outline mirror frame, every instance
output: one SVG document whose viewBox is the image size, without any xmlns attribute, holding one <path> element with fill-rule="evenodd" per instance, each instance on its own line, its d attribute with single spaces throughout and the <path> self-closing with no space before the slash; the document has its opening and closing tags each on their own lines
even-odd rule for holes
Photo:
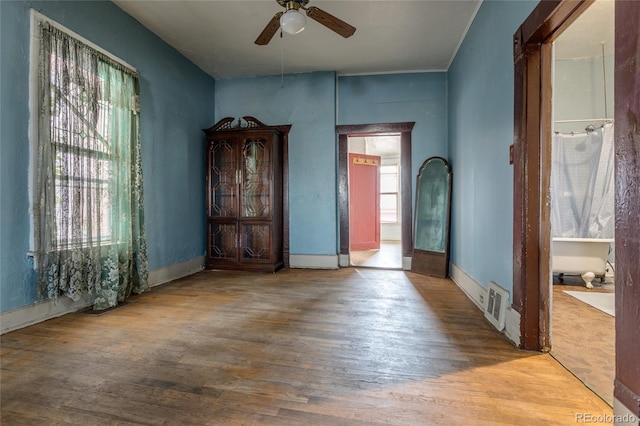
<svg viewBox="0 0 640 426">
<path fill-rule="evenodd" d="M 415 208 L 413 233 L 414 237 L 413 245 L 412 268 L 412 272 L 444 278 L 449 277 L 449 255 L 450 233 L 451 211 L 451 198 L 453 174 L 450 165 L 447 160 L 441 157 L 431 157 L 424 161 L 420 168 L 416 177 L 416 185 Z M 445 222 L 444 251 L 437 251 L 422 249 L 416 247 L 417 229 L 419 219 L 423 213 L 419 211 L 420 207 L 421 179 L 423 173 L 427 165 L 434 161 L 442 163 L 445 167 L 448 179 L 446 209 L 444 213 L 445 217 Z"/>
</svg>

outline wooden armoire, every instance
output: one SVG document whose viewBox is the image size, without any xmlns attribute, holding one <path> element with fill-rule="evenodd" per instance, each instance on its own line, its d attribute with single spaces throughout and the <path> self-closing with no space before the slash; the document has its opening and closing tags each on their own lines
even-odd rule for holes
<svg viewBox="0 0 640 426">
<path fill-rule="evenodd" d="M 210 269 L 229 269 L 274 272 L 288 264 L 288 193 L 285 183 L 288 176 L 287 161 L 287 141 L 290 125 L 268 126 L 252 117 L 246 116 L 234 123 L 235 119 L 231 117 L 224 118 L 210 128 L 204 130 L 206 137 L 206 254 L 205 268 Z"/>
</svg>

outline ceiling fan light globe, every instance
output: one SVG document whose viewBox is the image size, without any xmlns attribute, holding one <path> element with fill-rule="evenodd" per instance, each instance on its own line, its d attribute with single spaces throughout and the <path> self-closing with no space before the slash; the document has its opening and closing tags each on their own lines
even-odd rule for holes
<svg viewBox="0 0 640 426">
<path fill-rule="evenodd" d="M 289 34 L 293 35 L 299 33 L 305 29 L 306 20 L 305 16 L 297 11 L 292 9 L 284 13 L 280 18 L 280 24 L 283 31 Z"/>
</svg>

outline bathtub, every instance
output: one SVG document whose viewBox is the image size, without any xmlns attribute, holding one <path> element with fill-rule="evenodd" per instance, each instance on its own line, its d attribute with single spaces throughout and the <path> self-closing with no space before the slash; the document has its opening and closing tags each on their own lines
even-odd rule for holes
<svg viewBox="0 0 640 426">
<path fill-rule="evenodd" d="M 552 262 L 552 272 L 560 274 L 580 274 L 585 283 L 587 288 L 593 288 L 592 281 L 596 276 L 603 278 L 605 274 L 606 266 L 611 244 L 615 239 L 575 238 L 562 238 L 554 237 L 552 240 L 552 248 L 551 252 Z"/>
</svg>

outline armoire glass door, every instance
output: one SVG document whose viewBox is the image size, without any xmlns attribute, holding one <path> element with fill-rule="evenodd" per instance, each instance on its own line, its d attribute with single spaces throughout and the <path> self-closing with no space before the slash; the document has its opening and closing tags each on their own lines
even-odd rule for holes
<svg viewBox="0 0 640 426">
<path fill-rule="evenodd" d="M 271 255 L 271 239 L 272 227 L 270 219 L 272 214 L 272 201 L 271 187 L 272 183 L 271 144 L 264 138 L 258 137 L 244 140 L 242 146 L 242 181 L 240 187 L 240 197 L 242 222 L 240 226 L 240 253 L 243 260 L 269 260 Z"/>
<path fill-rule="evenodd" d="M 207 163 L 211 166 L 207 169 L 209 184 L 209 204 L 207 208 L 207 216 L 213 220 L 208 222 L 208 252 L 210 257 L 220 259 L 237 260 L 237 223 L 223 218 L 235 218 L 237 210 L 237 150 L 232 140 L 215 140 L 210 143 L 208 152 L 209 158 Z"/>
<path fill-rule="evenodd" d="M 232 141 L 222 140 L 211 142 L 209 148 L 209 162 L 210 166 L 208 171 L 209 185 L 209 197 L 208 216 L 213 217 L 235 217 L 237 209 L 237 188 L 236 190 L 237 178 L 236 174 L 237 166 L 237 151 Z"/>
</svg>

